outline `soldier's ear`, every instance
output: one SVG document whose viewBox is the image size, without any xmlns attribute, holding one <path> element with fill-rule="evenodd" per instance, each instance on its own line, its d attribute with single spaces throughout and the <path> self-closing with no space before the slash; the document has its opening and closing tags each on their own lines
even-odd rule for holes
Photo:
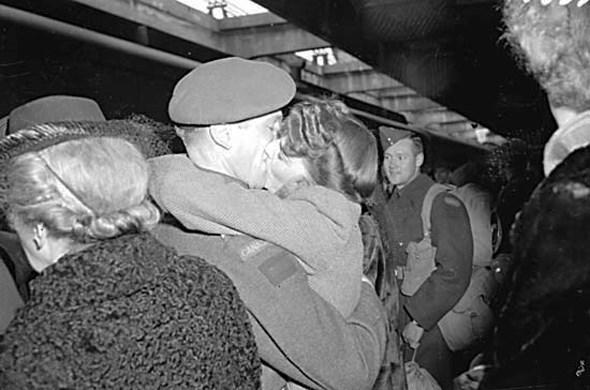
<svg viewBox="0 0 590 390">
<path fill-rule="evenodd" d="M 181 138 L 184 142 L 185 138 L 187 132 L 187 129 L 183 128 L 184 127 L 175 126 L 175 131 L 178 137 Z"/>
<path fill-rule="evenodd" d="M 227 150 L 231 149 L 232 145 L 232 134 L 231 130 L 228 126 L 224 125 L 215 125 L 209 127 L 209 134 L 214 143 Z"/>
<path fill-rule="evenodd" d="M 422 166 L 424 162 L 424 154 L 422 153 L 418 153 L 416 156 L 416 160 L 415 165 L 416 163 L 416 168 L 420 169 Z"/>
<path fill-rule="evenodd" d="M 47 229 L 43 223 L 39 223 L 33 227 L 33 240 L 35 247 L 36 250 L 39 251 L 43 250 L 47 244 L 48 233 Z"/>
</svg>

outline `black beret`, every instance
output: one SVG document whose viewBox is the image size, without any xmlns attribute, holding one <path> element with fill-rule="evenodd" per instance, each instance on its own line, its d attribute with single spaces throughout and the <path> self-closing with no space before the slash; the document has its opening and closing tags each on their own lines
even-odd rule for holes
<svg viewBox="0 0 590 390">
<path fill-rule="evenodd" d="M 279 110 L 288 104 L 294 98 L 296 87 L 294 81 L 288 73 L 281 69 L 268 63 L 234 57 L 209 62 L 201 65 L 184 76 L 176 85 L 169 106 L 169 113 L 171 120 L 179 124 L 194 125 L 208 125 L 239 122 L 257 117 Z"/>
<path fill-rule="evenodd" d="M 380 126 L 379 131 L 381 144 L 384 151 L 402 139 L 409 137 L 415 133 L 411 131 L 398 129 L 396 128 L 384 126 Z"/>
</svg>

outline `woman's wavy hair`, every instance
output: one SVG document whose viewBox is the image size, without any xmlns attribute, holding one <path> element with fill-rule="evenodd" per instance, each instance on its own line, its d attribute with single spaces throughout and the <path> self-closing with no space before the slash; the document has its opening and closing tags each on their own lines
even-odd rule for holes
<svg viewBox="0 0 590 390">
<path fill-rule="evenodd" d="M 554 1 L 547 5 L 543 5 L 540 0 L 533 0 L 526 2 L 522 0 L 506 0 L 503 9 L 504 22 L 506 26 L 504 37 L 512 46 L 517 56 L 531 73 L 534 74 L 547 92 L 549 100 L 554 107 L 568 107 L 580 112 L 590 109 L 590 39 L 590 7 L 587 3 L 579 7 L 577 1 L 571 1 L 566 6 Z"/>
<path fill-rule="evenodd" d="M 6 168 L 8 216 L 11 221 L 17 221 L 30 225 L 42 222 L 54 237 L 65 237 L 81 243 L 86 243 L 113 238 L 124 234 L 142 231 L 151 227 L 159 221 L 159 210 L 148 200 L 148 164 L 141 152 L 131 143 L 121 138 L 111 137 L 91 137 L 70 140 L 36 151 L 25 153 L 13 158 Z M 36 128 L 28 128 L 30 133 Z"/>
<path fill-rule="evenodd" d="M 280 131 L 282 153 L 288 157 L 303 157 L 311 179 L 314 183 L 340 192 L 355 202 L 362 202 L 371 196 L 378 181 L 378 152 L 376 139 L 364 124 L 352 115 L 346 104 L 334 99 L 316 100 L 318 101 L 306 101 L 295 104 L 283 122 Z"/>
</svg>

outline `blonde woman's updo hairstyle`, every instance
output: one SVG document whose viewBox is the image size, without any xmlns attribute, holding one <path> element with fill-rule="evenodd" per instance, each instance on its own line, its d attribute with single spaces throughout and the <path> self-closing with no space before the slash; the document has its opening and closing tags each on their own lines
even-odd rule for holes
<svg viewBox="0 0 590 390">
<path fill-rule="evenodd" d="M 281 152 L 288 157 L 301 157 L 305 159 L 307 169 L 314 183 L 340 192 L 355 202 L 362 202 L 371 196 L 378 181 L 378 152 L 376 139 L 364 124 L 350 113 L 349 109 L 343 102 L 333 99 L 297 103 L 292 108 L 282 124 L 279 136 L 281 137 Z"/>
<path fill-rule="evenodd" d="M 33 126 L 14 136 L 13 145 L 32 144 L 31 151 L 20 154 L 4 164 L 6 185 L 4 199 L 10 221 L 28 224 L 43 223 L 53 236 L 69 238 L 76 242 L 85 243 L 113 238 L 128 233 L 139 232 L 150 228 L 159 221 L 159 212 L 147 197 L 149 167 L 144 156 L 134 144 L 120 137 L 85 135 L 75 132 L 78 126 L 74 123 Z M 39 146 L 49 145 L 40 150 Z"/>
</svg>

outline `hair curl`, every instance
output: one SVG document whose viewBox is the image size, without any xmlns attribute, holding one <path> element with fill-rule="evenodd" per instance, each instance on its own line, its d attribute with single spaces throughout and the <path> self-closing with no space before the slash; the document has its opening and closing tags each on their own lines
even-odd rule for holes
<svg viewBox="0 0 590 390">
<path fill-rule="evenodd" d="M 355 202 L 360 202 L 369 198 L 378 182 L 378 152 L 376 139 L 366 126 L 351 114 L 347 106 L 339 100 L 327 99 L 310 102 L 301 102 L 294 105 L 283 122 L 280 131 L 282 153 L 289 157 L 303 157 L 313 183 L 341 192 Z"/>
<path fill-rule="evenodd" d="M 512 46 L 517 56 L 531 73 L 535 75 L 546 91 L 551 104 L 556 107 L 567 107 L 579 112 L 590 109 L 590 39 L 590 6 L 577 7 L 577 0 L 563 6 L 556 1 L 544 6 L 539 0 L 533 0 L 526 2 L 522 0 L 506 0 L 503 10 L 504 22 L 506 26 L 504 37 Z"/>
<path fill-rule="evenodd" d="M 147 199 L 148 177 L 148 165 L 141 152 L 129 142 L 121 138 L 101 137 L 92 137 L 68 141 L 37 151 L 26 153 L 14 158 L 8 168 L 7 176 L 8 188 L 7 193 L 8 213 L 11 220 L 28 224 L 43 223 L 54 237 L 68 237 L 76 242 L 87 243 L 116 237 L 128 233 L 137 232 L 155 225 L 159 219 L 159 210 Z"/>
</svg>

